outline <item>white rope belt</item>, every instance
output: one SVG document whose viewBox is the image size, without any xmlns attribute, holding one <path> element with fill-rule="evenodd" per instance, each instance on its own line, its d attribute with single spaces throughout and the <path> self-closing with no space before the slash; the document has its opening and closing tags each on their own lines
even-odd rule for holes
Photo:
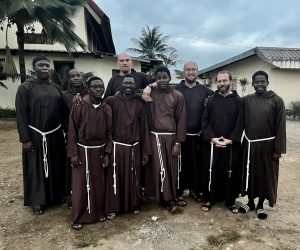
<svg viewBox="0 0 300 250">
<path fill-rule="evenodd" d="M 246 177 L 246 184 L 245 191 L 249 190 L 248 189 L 249 175 L 250 159 L 250 153 L 251 143 L 253 142 L 257 142 L 271 140 L 275 139 L 275 136 L 266 138 L 250 140 L 246 135 L 245 133 L 245 137 L 248 142 L 248 148 L 247 163 L 246 170 L 247 168 Z"/>
<path fill-rule="evenodd" d="M 105 146 L 106 144 L 105 142 L 103 145 L 97 146 L 89 146 L 83 145 L 79 143 L 76 144 L 84 148 L 85 150 L 85 157 L 86 173 L 86 184 L 88 199 L 88 207 L 87 207 L 89 214 L 90 212 L 90 184 L 89 167 L 88 158 L 87 149 L 97 148 L 101 148 Z"/>
<path fill-rule="evenodd" d="M 52 130 L 47 132 L 43 132 L 36 128 L 30 125 L 29 126 L 29 127 L 37 132 L 42 135 L 42 140 L 43 156 L 44 170 L 45 174 L 45 178 L 48 178 L 49 171 L 48 167 L 47 152 L 47 139 L 46 135 L 50 134 L 60 129 L 61 125 L 61 123 L 59 126 Z"/>
<path fill-rule="evenodd" d="M 182 161 L 181 156 L 181 149 L 180 147 L 180 152 L 178 158 L 178 168 L 177 183 L 177 189 L 181 188 L 180 187 L 179 184 L 180 178 L 179 174 L 181 171 L 182 162 L 181 164 Z"/>
<path fill-rule="evenodd" d="M 202 132 L 201 130 L 199 133 L 186 133 L 186 135 L 191 136 L 200 136 Z"/>
<path fill-rule="evenodd" d="M 212 142 L 210 142 L 211 144 L 210 160 L 209 176 L 209 181 L 208 190 L 210 191 L 212 176 L 211 178 L 212 171 L 213 159 L 214 143 Z"/>
<path fill-rule="evenodd" d="M 132 147 L 140 143 L 138 142 L 140 141 L 133 143 L 135 144 L 129 144 L 113 141 L 112 140 L 113 144 L 113 183 L 114 193 L 116 196 L 116 145 L 120 145 L 130 147 Z"/>
<path fill-rule="evenodd" d="M 159 140 L 159 135 L 173 135 L 176 133 L 172 132 L 157 132 L 151 131 L 149 132 L 155 135 L 157 147 L 160 164 L 161 172 L 160 170 L 161 182 L 161 192 L 163 192 L 163 185 L 165 177 L 166 172 L 164 166 L 164 165 L 161 148 L 161 144 Z M 178 178 L 177 176 L 178 182 L 178 189 L 179 187 L 179 171 L 181 171 L 181 154 L 180 157 L 178 159 L 180 162 L 180 167 L 178 163 Z"/>
</svg>

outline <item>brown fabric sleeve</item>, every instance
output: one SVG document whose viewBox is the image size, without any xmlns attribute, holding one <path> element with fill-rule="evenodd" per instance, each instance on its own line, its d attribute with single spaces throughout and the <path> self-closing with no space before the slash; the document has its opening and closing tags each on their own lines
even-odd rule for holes
<svg viewBox="0 0 300 250">
<path fill-rule="evenodd" d="M 79 121 L 80 109 L 81 105 L 74 105 L 71 110 L 69 121 L 68 141 L 68 146 L 67 151 L 68 157 L 78 157 L 78 144 L 77 146 L 78 138 L 78 133 Z"/>
<path fill-rule="evenodd" d="M 279 97 L 277 96 L 276 104 L 275 109 L 276 109 L 275 112 L 276 117 L 275 118 L 275 142 L 274 153 L 280 154 L 282 153 L 286 153 L 286 117 L 285 106 L 283 100 Z"/>
<path fill-rule="evenodd" d="M 18 128 L 19 138 L 20 142 L 27 142 L 31 140 L 30 138 L 28 118 L 29 111 L 28 110 L 28 98 L 27 90 L 24 84 L 21 84 L 18 88 L 18 90 L 16 96 L 15 104 L 16 108 L 17 128 Z"/>
<path fill-rule="evenodd" d="M 112 150 L 112 111 L 109 105 L 107 103 L 106 108 L 106 142 L 105 153 L 107 154 L 111 154 Z"/>
<path fill-rule="evenodd" d="M 179 92 L 178 91 L 177 103 L 175 112 L 176 130 L 176 142 L 183 142 L 186 140 L 187 122 L 186 108 L 184 99 L 183 95 Z"/>
</svg>

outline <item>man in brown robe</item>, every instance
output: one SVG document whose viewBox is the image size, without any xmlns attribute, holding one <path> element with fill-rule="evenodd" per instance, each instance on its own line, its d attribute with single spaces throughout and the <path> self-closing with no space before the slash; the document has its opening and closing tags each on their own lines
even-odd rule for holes
<svg viewBox="0 0 300 250">
<path fill-rule="evenodd" d="M 189 189 L 189 195 L 199 202 L 202 201 L 202 196 L 204 188 L 203 168 L 204 166 L 202 158 L 203 158 L 203 140 L 201 130 L 201 123 L 204 106 L 204 104 L 208 96 L 213 94 L 213 91 L 202 85 L 197 81 L 198 73 L 198 66 L 196 62 L 188 61 L 184 65 L 183 73 L 185 79 L 175 86 L 174 88 L 183 94 L 186 103 L 187 121 L 187 134 L 186 141 L 181 144 L 182 166 L 180 174 L 180 187 L 177 193 L 177 204 L 180 206 L 185 206 L 186 202 L 183 198 L 183 193 L 185 189 Z M 145 88 L 142 97 L 146 102 L 148 97 L 151 95 L 151 87 L 156 86 L 156 83 L 152 83 Z"/>
<path fill-rule="evenodd" d="M 239 212 L 246 213 L 255 209 L 254 199 L 258 197 L 259 199 L 256 209 L 257 215 L 259 219 L 267 219 L 267 212 L 264 210 L 263 205 L 265 199 L 269 200 L 269 204 L 272 208 L 276 204 L 279 169 L 279 159 L 282 154 L 286 152 L 286 118 L 284 102 L 278 95 L 271 90 L 267 91 L 267 86 L 269 85 L 268 74 L 263 71 L 258 71 L 252 75 L 252 85 L 255 89 L 255 93 L 244 97 L 245 109 L 245 127 L 243 171 L 244 169 L 242 195 L 248 194 L 248 203 L 240 207 Z"/>
<path fill-rule="evenodd" d="M 152 79 L 144 73 L 140 72 L 136 72 L 132 67 L 132 60 L 130 56 L 126 53 L 121 53 L 118 57 L 118 64 L 120 71 L 121 72 L 111 77 L 110 81 L 108 83 L 104 97 L 104 99 L 109 96 L 113 96 L 114 95 L 120 90 L 124 77 L 128 75 L 129 73 L 135 80 L 135 84 L 136 82 L 137 89 L 144 89 L 148 84 L 152 82 Z"/>
<path fill-rule="evenodd" d="M 179 187 L 179 174 L 181 166 L 180 144 L 186 139 L 186 109 L 184 99 L 181 93 L 169 86 L 169 83 L 171 79 L 170 72 L 166 67 L 161 67 L 156 70 L 155 75 L 157 87 L 154 87 L 151 93 L 152 102 L 147 102 L 146 107 L 150 131 L 152 147 L 152 163 L 151 167 L 146 168 L 145 177 L 146 175 L 145 192 L 146 196 L 155 196 L 167 208 L 172 212 L 176 210 L 176 194 Z"/>
<path fill-rule="evenodd" d="M 89 94 L 83 98 L 79 105 L 74 105 L 70 115 L 68 145 L 68 155 L 71 159 L 72 171 L 72 228 L 77 230 L 82 228 L 82 223 L 93 223 L 98 221 L 102 222 L 105 221 L 105 209 L 104 205 L 105 199 L 105 179 L 104 168 L 108 166 L 109 162 L 109 157 L 111 153 L 112 140 L 111 135 L 112 119 L 111 108 L 104 102 L 102 102 L 102 97 L 104 90 L 104 82 L 98 77 L 91 77 L 86 83 L 89 88 Z"/>
<path fill-rule="evenodd" d="M 232 77 L 229 71 L 220 71 L 217 75 L 217 90 L 213 95 L 209 97 L 203 113 L 202 122 L 202 129 L 203 139 L 205 143 L 203 164 L 205 165 L 206 172 L 205 176 L 206 184 L 203 197 L 204 202 L 201 208 L 204 212 L 208 212 L 216 201 L 225 201 L 225 205 L 233 213 L 238 213 L 238 209 L 235 204 L 235 199 L 239 197 L 240 189 L 240 174 L 241 164 L 239 160 L 241 152 L 241 139 L 244 126 L 242 101 L 236 92 L 230 90 Z"/>
<path fill-rule="evenodd" d="M 139 97 L 135 94 L 136 85 L 133 77 L 125 77 L 120 90 L 115 96 L 108 97 L 105 101 L 109 104 L 112 110 L 113 122 L 112 136 L 113 138 L 113 145 L 111 163 L 112 161 L 112 167 L 108 169 L 107 175 L 106 204 L 107 218 L 112 219 L 116 216 L 114 215 L 121 212 L 137 214 L 141 208 L 141 185 L 140 187 L 141 178 L 140 174 L 141 162 L 145 165 L 148 161 L 148 157 L 151 153 L 150 138 L 144 106 L 141 102 Z M 143 155 L 143 162 L 140 156 Z"/>
<path fill-rule="evenodd" d="M 74 103 L 79 103 L 82 99 L 82 98 L 88 94 L 88 90 L 87 86 L 83 83 L 83 80 L 80 71 L 76 69 L 71 69 L 68 73 L 68 89 L 64 91 L 63 92 L 63 97 L 68 107 L 70 112 Z"/>
<path fill-rule="evenodd" d="M 68 73 L 68 85 L 69 83 L 68 89 L 62 92 L 64 100 L 68 108 L 68 112 L 66 114 L 68 121 L 69 117 L 73 104 L 77 104 L 81 102 L 82 98 L 88 94 L 88 90 L 87 86 L 83 83 L 83 80 L 80 72 L 76 69 L 71 69 Z M 72 205 L 71 200 L 71 172 L 72 174 L 69 158 L 67 159 L 66 174 L 66 199 L 69 209 Z M 67 133 L 66 135 L 66 142 L 67 140 Z"/>
<path fill-rule="evenodd" d="M 48 59 L 43 55 L 38 55 L 32 62 L 36 77 L 31 77 L 19 86 L 16 96 L 16 105 L 17 123 L 20 141 L 22 145 L 23 174 L 24 188 L 24 205 L 32 207 L 33 213 L 38 215 L 43 214 L 46 206 L 62 202 L 65 195 L 65 163 L 66 155 L 65 142 L 62 128 L 66 130 L 66 107 L 62 96 L 61 89 L 49 79 L 50 63 Z"/>
</svg>

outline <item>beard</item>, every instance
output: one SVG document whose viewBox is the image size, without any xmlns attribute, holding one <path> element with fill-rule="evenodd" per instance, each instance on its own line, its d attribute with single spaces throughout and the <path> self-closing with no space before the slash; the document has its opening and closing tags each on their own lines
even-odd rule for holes
<svg viewBox="0 0 300 250">
<path fill-rule="evenodd" d="M 220 85 L 222 86 L 218 86 L 217 88 L 220 93 L 223 94 L 227 93 L 229 91 L 230 87 L 229 85 Z"/>
<path fill-rule="evenodd" d="M 197 77 L 196 77 L 192 79 L 185 78 L 185 81 L 190 84 L 192 84 L 196 82 Z"/>
</svg>

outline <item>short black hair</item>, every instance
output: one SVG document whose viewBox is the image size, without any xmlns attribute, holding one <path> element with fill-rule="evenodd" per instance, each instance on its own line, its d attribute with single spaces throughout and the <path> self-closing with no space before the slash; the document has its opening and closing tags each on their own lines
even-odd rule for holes
<svg viewBox="0 0 300 250">
<path fill-rule="evenodd" d="M 69 79 L 70 76 L 70 72 L 73 71 L 78 71 L 80 74 L 81 76 L 81 73 L 78 69 L 74 68 L 70 69 L 67 73 Z"/>
<path fill-rule="evenodd" d="M 104 83 L 102 79 L 101 78 L 96 76 L 91 76 L 93 77 L 88 78 L 85 83 L 89 88 L 91 83 L 91 82 L 95 80 L 99 80 L 103 83 Z"/>
<path fill-rule="evenodd" d="M 268 75 L 265 71 L 259 70 L 260 71 L 256 71 L 252 76 L 252 82 L 254 82 L 255 77 L 259 75 L 261 75 L 265 76 L 267 81 L 268 81 Z"/>
<path fill-rule="evenodd" d="M 171 75 L 170 72 L 168 68 L 164 66 L 157 68 L 154 75 L 156 76 L 159 72 L 166 72 L 171 79 Z"/>
<path fill-rule="evenodd" d="M 43 54 L 37 54 L 37 56 L 33 59 L 32 64 L 33 68 L 34 67 L 36 62 L 43 60 L 45 60 L 49 62 L 50 63 L 49 59 Z"/>
</svg>

